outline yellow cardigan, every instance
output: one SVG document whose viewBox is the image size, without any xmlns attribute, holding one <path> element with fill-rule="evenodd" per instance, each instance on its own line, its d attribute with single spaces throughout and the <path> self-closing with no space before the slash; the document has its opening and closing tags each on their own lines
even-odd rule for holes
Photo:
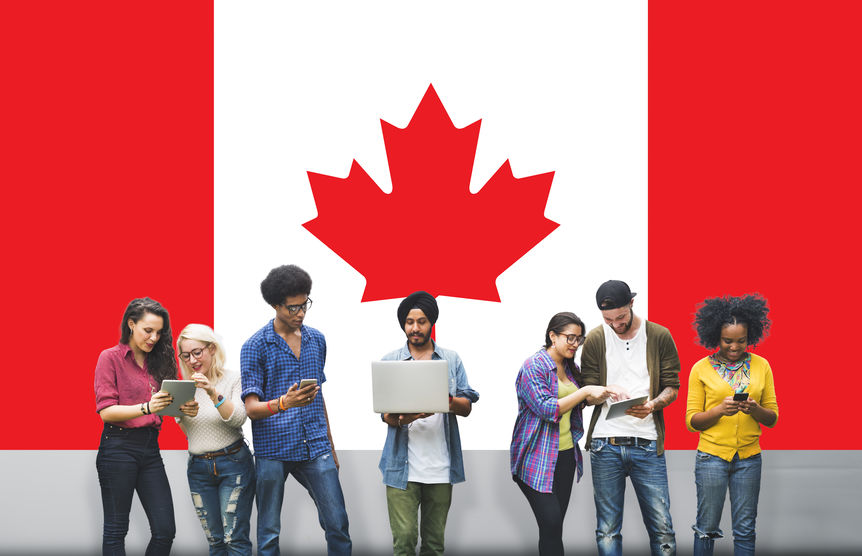
<svg viewBox="0 0 862 556">
<path fill-rule="evenodd" d="M 741 411 L 732 416 L 722 416 L 716 424 L 703 431 L 697 431 L 691 427 L 691 416 L 719 405 L 723 399 L 734 394 L 730 386 L 713 368 L 707 356 L 696 363 L 692 368 L 689 379 L 686 418 L 686 425 L 691 432 L 700 432 L 698 450 L 714 455 L 730 462 L 737 451 L 741 460 L 760 453 L 759 437 L 761 433 L 760 423 Z M 778 416 L 778 407 L 776 399 L 772 372 L 767 360 L 755 354 L 751 354 L 750 383 L 746 390 L 751 398 L 764 408 L 774 411 Z"/>
</svg>

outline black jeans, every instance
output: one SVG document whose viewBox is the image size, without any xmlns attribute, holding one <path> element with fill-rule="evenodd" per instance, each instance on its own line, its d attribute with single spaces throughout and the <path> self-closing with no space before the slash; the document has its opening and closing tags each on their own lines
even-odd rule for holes
<svg viewBox="0 0 862 556">
<path fill-rule="evenodd" d="M 574 448 L 559 452 L 554 474 L 552 493 L 541 493 L 524 484 L 517 476 L 513 477 L 528 501 L 535 516 L 539 529 L 539 538 L 538 547 L 540 556 L 562 556 L 564 552 L 562 540 L 563 523 L 569 502 L 573 485 L 576 467 Z"/>
<path fill-rule="evenodd" d="M 129 525 L 129 515 L 135 490 L 148 517 L 151 533 L 151 538 L 146 551 L 146 556 L 169 555 L 175 533 L 174 513 L 170 488 L 158 446 L 158 430 L 151 427 L 126 429 L 105 423 L 101 438 L 96 464 L 100 483 L 104 517 L 102 555 L 125 555 L 124 541 Z"/>
</svg>

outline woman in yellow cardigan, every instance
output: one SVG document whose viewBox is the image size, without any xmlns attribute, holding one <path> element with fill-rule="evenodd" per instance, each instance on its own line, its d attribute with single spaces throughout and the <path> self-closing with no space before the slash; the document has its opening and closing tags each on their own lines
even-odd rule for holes
<svg viewBox="0 0 862 556">
<path fill-rule="evenodd" d="M 757 294 L 740 297 L 708 298 L 696 312 L 695 322 L 699 343 L 708 349 L 718 350 L 697 362 L 692 368 L 689 380 L 686 419 L 688 429 L 700 434 L 695 466 L 697 497 L 697 520 L 694 526 L 694 556 L 713 554 L 714 539 L 723 537 L 719 525 L 726 494 L 729 488 L 735 556 L 755 554 L 755 525 L 760 486 L 761 460 L 759 440 L 762 425 L 773 427 L 777 421 L 778 411 L 771 368 L 765 359 L 749 352 L 747 348 L 758 343 L 767 333 L 770 325 L 766 300 Z"/>
</svg>

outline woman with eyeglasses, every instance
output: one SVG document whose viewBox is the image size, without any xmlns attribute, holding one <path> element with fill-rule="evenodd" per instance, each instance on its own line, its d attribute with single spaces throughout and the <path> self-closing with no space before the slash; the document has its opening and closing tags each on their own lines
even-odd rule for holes
<svg viewBox="0 0 862 556">
<path fill-rule="evenodd" d="M 210 555 L 251 555 L 250 518 L 255 489 L 255 469 L 252 455 L 245 442 L 241 428 L 246 419 L 245 407 L 241 399 L 240 373 L 225 370 L 225 354 L 220 342 L 211 328 L 201 324 L 190 324 L 182 330 L 177 340 L 177 347 L 184 377 L 195 381 L 197 388 L 194 401 L 194 411 L 176 419 L 188 438 L 189 450 L 187 474 L 192 501 L 208 541 Z"/>
<path fill-rule="evenodd" d="M 554 315 L 547 326 L 544 347 L 527 359 L 520 368 L 516 381 L 518 413 L 510 449 L 510 461 L 513 478 L 525 496 L 535 516 L 539 530 L 539 552 L 541 556 L 563 555 L 562 527 L 575 479 L 580 480 L 583 470 L 583 459 L 577 442 L 584 434 L 582 411 L 586 404 L 598 404 L 621 392 L 616 386 L 583 386 L 579 367 L 574 362 L 575 353 L 584 340 L 584 323 L 572 312 L 563 312 Z"/>
<path fill-rule="evenodd" d="M 772 371 L 767 360 L 748 351 L 749 347 L 758 343 L 768 332 L 770 324 L 766 299 L 758 295 L 706 299 L 697 311 L 694 323 L 700 344 L 714 352 L 697 362 L 692 368 L 689 380 L 686 419 L 689 430 L 700 433 L 695 464 L 697 503 L 697 518 L 694 527 L 694 555 L 712 555 L 715 539 L 724 536 L 719 526 L 727 491 L 730 496 L 734 550 L 735 555 L 755 554 L 755 528 L 761 476 L 761 451 L 759 440 L 763 426 L 772 427 L 777 423 L 778 411 Z"/>
<path fill-rule="evenodd" d="M 147 547 L 146 555 L 166 555 L 170 553 L 175 531 L 174 513 L 170 487 L 157 443 L 162 420 L 158 413 L 173 401 L 168 393 L 160 391 L 162 380 L 175 378 L 177 369 L 175 360 L 168 312 L 155 299 L 139 298 L 131 301 L 125 310 L 121 322 L 119 344 L 101 352 L 96 366 L 94 385 L 97 411 L 104 423 L 96 463 L 100 483 L 104 517 L 102 551 L 104 555 L 125 555 L 124 541 L 129 525 L 129 515 L 135 490 L 149 520 L 151 537 Z"/>
</svg>

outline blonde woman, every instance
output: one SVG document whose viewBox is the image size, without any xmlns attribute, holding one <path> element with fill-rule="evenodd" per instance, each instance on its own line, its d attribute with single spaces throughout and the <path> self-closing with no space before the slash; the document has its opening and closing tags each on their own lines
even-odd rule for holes
<svg viewBox="0 0 862 556">
<path fill-rule="evenodd" d="M 247 416 L 241 397 L 240 374 L 224 369 L 225 353 L 212 328 L 199 324 L 190 324 L 183 329 L 177 340 L 177 349 L 184 378 L 194 380 L 197 387 L 195 398 L 198 410 L 194 415 L 185 415 L 176 419 L 188 438 L 189 454 L 187 475 L 193 502 L 208 541 L 210 555 L 252 555 L 252 547 L 249 536 L 250 526 L 249 522 L 255 489 L 255 470 L 252 456 L 244 440 L 241 428 Z"/>
</svg>

